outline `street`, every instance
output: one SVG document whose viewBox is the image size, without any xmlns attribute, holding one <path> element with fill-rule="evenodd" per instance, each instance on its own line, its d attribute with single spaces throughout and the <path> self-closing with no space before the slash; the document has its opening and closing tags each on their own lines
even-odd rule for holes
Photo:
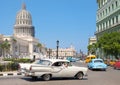
<svg viewBox="0 0 120 85">
<path fill-rule="evenodd" d="M 94 71 L 88 70 L 88 77 L 86 77 L 82 80 L 78 80 L 73 78 L 65 79 L 67 78 L 53 79 L 49 80 L 51 81 L 43 81 L 40 79 L 39 79 L 35 81 L 34 81 L 30 78 L 29 77 L 17 76 L 11 77 L 13 76 L 9 77 L 0 77 L 0 85 L 119 85 L 120 83 L 120 70 L 115 70 L 111 67 L 108 67 L 107 71 Z M 75 62 L 77 63 L 73 63 L 74 65 L 81 66 L 85 66 L 87 65 L 79 62 Z"/>
</svg>

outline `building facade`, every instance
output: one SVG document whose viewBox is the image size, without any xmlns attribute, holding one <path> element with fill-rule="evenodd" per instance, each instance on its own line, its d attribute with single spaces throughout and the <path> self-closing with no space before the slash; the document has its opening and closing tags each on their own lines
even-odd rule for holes
<svg viewBox="0 0 120 85">
<path fill-rule="evenodd" d="M 68 48 L 59 48 L 58 51 L 58 58 L 62 58 L 63 59 L 67 57 L 75 57 L 76 55 L 76 50 L 75 49 L 72 45 Z M 51 49 L 49 50 L 48 51 L 48 57 L 49 55 L 51 59 L 52 57 L 55 58 L 56 58 L 57 54 L 57 49 Z"/>
<path fill-rule="evenodd" d="M 33 59 L 35 58 L 39 58 L 45 54 L 45 50 L 43 45 L 41 43 L 41 47 L 38 46 L 38 44 L 40 44 L 38 39 L 36 38 L 35 37 L 35 29 L 33 25 L 32 24 L 32 17 L 30 13 L 26 10 L 26 6 L 23 2 L 22 7 L 18 13 L 17 13 L 15 22 L 14 27 L 14 31 L 13 35 L 9 36 L 4 35 L 0 35 L 0 40 L 1 44 L 6 41 L 9 43 L 10 47 L 7 51 L 4 48 L 6 47 L 1 48 L 0 56 L 7 57 L 25 58 L 29 58 Z M 41 52 L 40 48 L 42 47 L 42 51 L 44 52 Z M 4 56 L 3 54 L 4 52 Z"/>
<path fill-rule="evenodd" d="M 95 34 L 97 38 L 97 40 L 98 40 L 100 36 L 107 32 L 108 33 L 113 32 L 115 31 L 120 32 L 120 0 L 97 0 L 98 7 L 97 14 L 96 27 L 97 25 L 96 29 L 96 33 Z M 97 51 L 97 55 L 100 57 L 104 58 L 104 56 L 106 56 L 102 49 L 98 49 Z"/>
<path fill-rule="evenodd" d="M 96 33 L 95 33 L 97 38 L 99 38 L 99 35 L 100 37 L 103 33 L 107 32 L 120 31 L 120 0 L 97 0 L 98 7 L 97 14 L 96 27 L 97 25 L 96 29 Z"/>
<path fill-rule="evenodd" d="M 88 45 L 91 45 L 97 42 L 96 36 L 92 36 L 94 37 L 90 37 L 88 43 Z"/>
</svg>

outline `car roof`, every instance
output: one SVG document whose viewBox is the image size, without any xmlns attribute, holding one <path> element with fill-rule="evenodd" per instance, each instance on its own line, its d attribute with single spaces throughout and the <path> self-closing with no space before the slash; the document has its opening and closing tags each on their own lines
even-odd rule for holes
<svg viewBox="0 0 120 85">
<path fill-rule="evenodd" d="M 60 61 L 61 62 L 69 62 L 69 60 L 61 59 L 41 59 L 43 60 L 47 60 L 53 63 L 56 62 Z"/>
<path fill-rule="evenodd" d="M 97 58 L 91 60 L 93 61 L 98 60 L 102 60 L 103 62 L 103 59 Z"/>
</svg>

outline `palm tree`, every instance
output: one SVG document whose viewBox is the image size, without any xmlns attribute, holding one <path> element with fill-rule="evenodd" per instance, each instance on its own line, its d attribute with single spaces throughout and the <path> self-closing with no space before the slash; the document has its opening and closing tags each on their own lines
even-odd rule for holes
<svg viewBox="0 0 120 85">
<path fill-rule="evenodd" d="M 38 47 L 40 52 L 42 52 L 42 47 L 43 47 L 41 43 L 38 43 L 37 46 Z"/>
<path fill-rule="evenodd" d="M 14 37 L 12 40 L 13 44 L 12 42 L 13 46 L 12 44 L 13 48 L 13 53 L 14 51 L 13 56 L 16 57 L 17 47 L 16 45 L 17 41 Z"/>
<path fill-rule="evenodd" d="M 9 40 L 5 40 L 1 45 L 2 53 L 3 58 L 4 57 L 9 53 L 10 49 L 10 45 L 8 41 Z"/>
<path fill-rule="evenodd" d="M 97 46 L 97 44 L 95 43 L 91 44 L 93 45 L 88 45 L 88 52 L 91 54 L 96 54 Z"/>
</svg>

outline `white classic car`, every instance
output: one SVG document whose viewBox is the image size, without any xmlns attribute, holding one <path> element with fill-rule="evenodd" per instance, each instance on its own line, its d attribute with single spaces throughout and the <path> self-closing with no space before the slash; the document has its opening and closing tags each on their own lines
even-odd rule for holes
<svg viewBox="0 0 120 85">
<path fill-rule="evenodd" d="M 69 77 L 73 77 L 81 80 L 82 79 L 84 78 L 82 77 L 87 75 L 87 70 L 89 70 L 85 67 L 72 66 L 70 62 L 68 60 L 56 59 L 44 59 L 42 60 L 38 60 L 36 63 L 32 64 L 31 65 L 29 69 L 26 69 L 25 76 L 33 77 L 31 78 L 33 79 L 37 79 L 38 77 L 42 77 L 43 80 L 49 80 L 54 77 L 54 78 L 57 77 L 55 78 L 62 77 L 67 77 L 65 78 Z"/>
</svg>

